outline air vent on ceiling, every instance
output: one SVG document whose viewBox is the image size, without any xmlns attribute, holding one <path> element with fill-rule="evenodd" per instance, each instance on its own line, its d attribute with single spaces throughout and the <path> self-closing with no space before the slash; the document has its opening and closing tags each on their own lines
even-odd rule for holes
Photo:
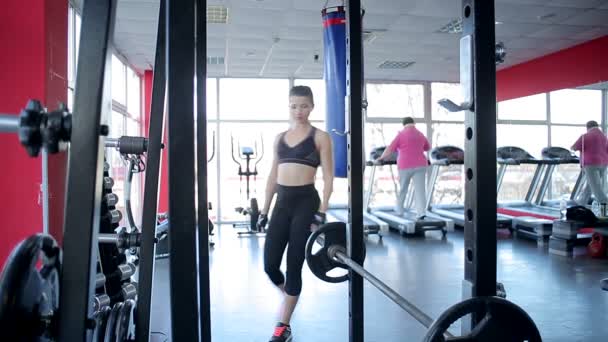
<svg viewBox="0 0 608 342">
<path fill-rule="evenodd" d="M 439 33 L 446 33 L 451 34 L 462 33 L 462 19 L 460 18 L 452 20 L 438 30 L 436 31 Z M 495 25 L 499 25 L 504 23 L 500 21 L 495 21 Z"/>
<path fill-rule="evenodd" d="M 223 24 L 227 23 L 228 14 L 228 10 L 227 7 L 220 5 L 211 5 L 207 6 L 207 23 L 218 24 Z"/>
<path fill-rule="evenodd" d="M 378 66 L 379 69 L 405 69 L 409 67 L 415 63 L 416 62 L 410 61 L 392 61 L 388 60 L 383 62 L 379 65 Z"/>
<path fill-rule="evenodd" d="M 212 57 L 207 57 L 207 64 L 210 65 L 223 65 L 224 63 L 224 57 L 220 56 L 216 56 Z"/>
<path fill-rule="evenodd" d="M 437 32 L 442 33 L 447 33 L 452 34 L 461 33 L 462 31 L 462 19 L 458 18 L 460 19 L 455 19 L 449 22 L 438 30 Z"/>
</svg>

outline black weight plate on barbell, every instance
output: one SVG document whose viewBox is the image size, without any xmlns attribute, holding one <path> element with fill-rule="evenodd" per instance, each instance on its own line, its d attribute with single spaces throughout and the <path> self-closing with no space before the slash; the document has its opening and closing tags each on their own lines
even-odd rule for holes
<svg viewBox="0 0 608 342">
<path fill-rule="evenodd" d="M 339 246 L 345 251 L 347 250 L 346 245 L 346 233 L 347 231 L 345 222 L 332 222 L 320 226 L 317 230 L 312 233 L 307 242 L 305 252 L 306 260 L 311 272 L 317 276 L 318 278 L 331 283 L 340 283 L 348 280 L 348 273 L 340 276 L 330 276 L 327 273 L 334 269 L 339 268 L 348 270 L 350 268 L 336 260 L 334 260 L 329 256 L 328 251 L 331 246 Z M 316 242 L 322 247 L 317 252 L 313 253 L 313 248 Z M 366 250 L 363 244 L 363 258 L 365 259 Z"/>
<path fill-rule="evenodd" d="M 456 304 L 449 308 L 438 318 L 433 322 L 423 340 L 423 342 L 441 342 L 445 341 L 444 334 L 453 323 L 471 313 L 476 313 L 484 315 L 475 328 L 468 335 L 456 338 L 460 341 L 482 341 L 505 342 L 521 342 L 525 341 L 534 342 L 541 342 L 542 340 L 537 327 L 531 317 L 521 308 L 515 304 L 505 299 L 494 296 L 489 297 L 476 297 L 468 299 Z"/>
<path fill-rule="evenodd" d="M 37 234 L 29 237 L 14 248 L 6 263 L 0 279 L 0 330 L 7 341 L 45 341 L 53 338 L 54 314 L 57 310 L 59 303 L 59 276 L 61 269 L 61 251 L 56 242 L 50 235 L 42 234 Z"/>
</svg>

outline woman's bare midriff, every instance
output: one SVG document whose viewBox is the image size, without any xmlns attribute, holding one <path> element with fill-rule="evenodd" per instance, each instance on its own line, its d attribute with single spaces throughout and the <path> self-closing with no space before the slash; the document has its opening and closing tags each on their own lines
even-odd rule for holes
<svg viewBox="0 0 608 342">
<path fill-rule="evenodd" d="M 277 176 L 277 184 L 285 186 L 300 186 L 305 185 L 314 184 L 315 180 L 316 173 L 317 169 L 306 165 L 292 163 L 284 163 L 278 165 Z"/>
</svg>

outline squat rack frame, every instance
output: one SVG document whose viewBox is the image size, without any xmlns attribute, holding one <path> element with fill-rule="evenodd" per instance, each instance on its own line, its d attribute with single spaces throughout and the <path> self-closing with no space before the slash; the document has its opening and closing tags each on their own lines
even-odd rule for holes
<svg viewBox="0 0 608 342">
<path fill-rule="evenodd" d="M 146 192 L 144 201 L 141 282 L 137 335 L 138 341 L 148 341 L 154 246 L 153 241 L 157 194 L 158 183 L 165 91 L 167 96 L 169 167 L 170 258 L 170 275 L 172 338 L 181 341 L 210 341 L 208 239 L 207 232 L 206 175 L 206 43 L 205 0 L 178 1 L 174 0 L 161 0 L 156 54 Z M 105 126 L 103 103 L 109 95 L 106 68 L 110 60 L 109 46 L 113 35 L 116 1 L 92 0 L 84 3 L 79 59 L 88 61 L 78 66 L 71 149 L 69 158 L 63 245 L 65 266 L 62 271 L 59 324 L 60 340 L 87 340 L 92 326 L 92 303 L 100 204 Z M 495 153 L 496 143 L 494 1 L 462 0 L 463 35 L 469 41 L 461 44 L 461 85 L 471 101 L 465 108 L 465 167 L 466 171 L 465 276 L 463 283 L 463 297 L 496 295 L 496 176 Z M 364 165 L 363 130 L 363 56 L 360 0 L 346 0 L 347 14 L 347 62 L 349 194 L 348 254 L 355 261 L 362 264 L 363 228 L 363 169 Z M 363 278 L 351 271 L 349 286 L 349 341 L 363 341 Z M 194 144 L 194 74 L 197 81 L 197 157 Z M 198 205 L 195 209 L 195 180 L 194 165 L 198 161 Z M 474 316 L 471 323 L 463 325 L 464 330 L 472 329 L 476 320 Z"/>
</svg>

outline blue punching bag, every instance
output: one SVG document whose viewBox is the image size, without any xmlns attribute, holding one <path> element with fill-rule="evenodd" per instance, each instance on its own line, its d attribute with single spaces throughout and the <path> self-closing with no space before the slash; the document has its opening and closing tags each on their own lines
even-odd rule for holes
<svg viewBox="0 0 608 342">
<path fill-rule="evenodd" d="M 347 178 L 347 137 L 341 133 L 345 132 L 345 107 L 346 85 L 346 14 L 343 6 L 324 8 L 322 12 L 324 32 L 324 78 L 326 89 L 326 129 L 332 138 L 334 159 L 335 163 L 335 177 Z"/>
</svg>

